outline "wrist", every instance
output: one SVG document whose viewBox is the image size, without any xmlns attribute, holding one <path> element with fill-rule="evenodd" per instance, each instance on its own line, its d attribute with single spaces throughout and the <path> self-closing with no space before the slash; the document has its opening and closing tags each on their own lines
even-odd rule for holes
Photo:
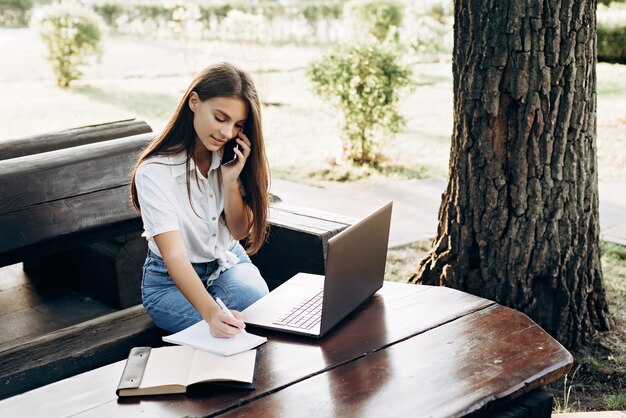
<svg viewBox="0 0 626 418">
<path fill-rule="evenodd" d="M 221 309 L 217 304 L 217 303 L 213 302 L 201 315 L 206 322 L 210 322 Z"/>
<path fill-rule="evenodd" d="M 223 184 L 224 191 L 230 192 L 235 191 L 239 191 L 239 183 L 237 179 L 236 179 L 232 181 L 224 181 Z"/>
</svg>

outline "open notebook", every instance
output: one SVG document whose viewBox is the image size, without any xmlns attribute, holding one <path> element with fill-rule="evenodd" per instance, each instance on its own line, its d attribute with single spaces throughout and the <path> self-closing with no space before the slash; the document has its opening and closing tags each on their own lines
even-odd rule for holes
<svg viewBox="0 0 626 418">
<path fill-rule="evenodd" d="M 200 385 L 222 385 L 250 389 L 254 389 L 257 364 L 257 350 L 249 350 L 229 357 L 225 357 L 186 346 L 169 346 L 160 348 L 136 347 L 131 350 L 116 392 L 119 397 L 184 393 L 193 387 Z"/>
</svg>

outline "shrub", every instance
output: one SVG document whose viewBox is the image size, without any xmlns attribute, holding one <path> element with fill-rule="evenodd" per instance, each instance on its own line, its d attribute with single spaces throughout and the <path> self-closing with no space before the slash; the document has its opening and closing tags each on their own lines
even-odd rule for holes
<svg viewBox="0 0 626 418">
<path fill-rule="evenodd" d="M 597 16 L 597 51 L 598 61 L 622 63 L 626 63 L 626 6 L 622 3 L 612 3 L 610 6 L 598 5 Z"/>
<path fill-rule="evenodd" d="M 626 26 L 618 27 L 610 27 L 598 26 L 597 31 L 597 51 L 598 61 L 605 62 L 609 62 L 626 64 Z"/>
<path fill-rule="evenodd" d="M 379 144 L 382 140 L 389 141 L 388 134 L 399 132 L 404 126 L 404 119 L 398 112 L 399 89 L 412 84 L 410 69 L 398 63 L 398 57 L 393 48 L 375 45 L 353 46 L 344 52 L 331 53 L 311 65 L 307 73 L 314 84 L 314 91 L 322 97 L 330 100 L 343 114 L 342 134 L 342 155 L 354 163 L 376 165 L 380 160 Z"/>
<path fill-rule="evenodd" d="M 105 22 L 110 28 L 117 29 L 118 25 L 118 19 L 125 14 L 125 6 L 120 3 L 114 2 L 107 2 L 103 3 L 97 3 L 92 5 L 94 11 L 102 17 Z"/>
<path fill-rule="evenodd" d="M 422 5 L 414 4 L 408 8 L 406 17 L 411 23 L 403 26 L 401 34 L 404 43 L 410 46 L 417 54 L 438 54 L 442 53 L 451 54 L 453 46 L 453 25 L 454 19 L 452 5 L 446 5 L 440 4 L 427 8 Z"/>
<path fill-rule="evenodd" d="M 0 0 L 0 26 L 27 26 L 30 17 L 30 13 L 33 6 L 33 0 Z"/>
<path fill-rule="evenodd" d="M 396 41 L 398 40 L 397 29 L 402 25 L 404 9 L 403 5 L 393 0 L 359 0 L 353 2 L 347 6 L 351 9 L 351 13 L 357 20 L 357 29 L 361 26 L 379 42 L 383 42 L 391 35 Z"/>
<path fill-rule="evenodd" d="M 80 79 L 82 75 L 80 67 L 86 62 L 86 58 L 100 54 L 101 20 L 95 13 L 75 3 L 63 3 L 58 5 L 48 6 L 41 10 L 41 15 L 36 19 L 36 24 L 39 28 L 39 32 L 49 51 L 48 59 L 51 64 L 56 77 L 57 84 L 61 87 L 68 87 L 72 81 Z"/>
</svg>

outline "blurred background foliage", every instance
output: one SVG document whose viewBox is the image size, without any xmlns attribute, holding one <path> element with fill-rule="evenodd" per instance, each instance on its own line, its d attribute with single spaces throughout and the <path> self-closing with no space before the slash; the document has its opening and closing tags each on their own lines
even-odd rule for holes
<svg viewBox="0 0 626 418">
<path fill-rule="evenodd" d="M 364 29 L 379 41 L 383 41 L 392 27 L 392 35 L 400 40 L 402 44 L 421 54 L 444 53 L 452 51 L 453 2 L 394 0 L 294 0 L 220 1 L 198 0 L 194 1 L 118 0 L 94 0 L 80 2 L 98 13 L 113 33 L 143 36 L 148 35 L 163 38 L 209 39 L 269 43 L 329 44 L 345 42 L 360 36 Z M 598 0 L 598 56 L 600 61 L 626 63 L 626 0 Z M 52 0 L 0 0 L 0 27 L 23 27 L 28 25 L 34 9 L 43 4 L 50 4 Z"/>
<path fill-rule="evenodd" d="M 0 27 L 25 29 L 4 29 L 5 40 L 13 37 L 30 50 L 4 44 L 9 58 L 0 67 L 5 81 L 1 108 L 7 116 L 0 137 L 12 137 L 133 115 L 145 119 L 157 130 L 161 127 L 175 103 L 178 83 L 185 84 L 190 76 L 212 60 L 231 60 L 253 71 L 264 100 L 267 131 L 273 145 L 269 151 L 273 159 L 273 170 L 277 175 L 308 182 L 357 180 L 381 175 L 409 179 L 446 176 L 452 118 L 450 61 L 453 45 L 453 3 L 447 0 L 238 0 L 234 1 L 190 0 L 90 0 L 74 1 L 99 16 L 104 35 L 99 46 L 103 52 L 101 60 L 85 59 L 75 74 L 84 73 L 84 81 L 74 83 L 65 93 L 49 90 L 39 96 L 40 124 L 23 123 L 28 113 L 20 98 L 24 87 L 46 89 L 51 70 L 37 56 L 44 56 L 28 27 L 52 0 L 0 0 Z M 313 94 L 316 82 L 312 77 L 311 64 L 330 52 L 338 62 L 355 47 L 367 52 L 367 45 L 378 44 L 395 56 L 393 66 L 412 68 L 411 78 L 417 87 L 410 95 L 387 90 L 386 98 L 399 98 L 399 110 L 388 115 L 390 129 L 371 129 L 374 147 L 351 160 L 375 160 L 373 164 L 345 166 L 336 164 L 342 151 L 360 149 L 346 144 L 345 115 L 334 106 L 341 97 L 341 83 L 335 83 L 335 92 L 320 98 Z M 624 87 L 624 66 L 604 64 L 598 66 L 599 121 L 599 153 L 602 175 L 620 177 L 626 170 L 622 155 L 624 115 L 620 112 Z M 625 57 L 626 0 L 599 0 L 597 18 L 599 60 L 620 63 Z M 393 71 L 381 71 L 380 76 L 364 76 L 362 69 L 368 65 L 355 61 L 354 67 L 342 66 L 340 73 L 348 84 L 367 79 L 360 91 L 366 93 L 369 85 L 403 87 L 393 81 Z M 53 113 L 56 108 L 65 108 L 67 112 Z M 324 77 L 327 83 L 334 82 L 333 77 Z M 376 145 L 383 138 L 385 147 Z M 22 82 L 20 88 L 11 81 Z"/>
</svg>

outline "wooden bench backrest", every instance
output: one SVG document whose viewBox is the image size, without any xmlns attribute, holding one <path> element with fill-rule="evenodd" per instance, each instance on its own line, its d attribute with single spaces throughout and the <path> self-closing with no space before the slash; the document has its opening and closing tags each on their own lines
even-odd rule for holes
<svg viewBox="0 0 626 418">
<path fill-rule="evenodd" d="M 152 132 L 151 127 L 145 122 L 132 119 L 124 120 L 80 127 L 56 132 L 15 139 L 4 140 L 0 142 L 0 160 L 4 160 L 83 145 L 98 142 L 129 136 Z"/>
<path fill-rule="evenodd" d="M 40 254 L 83 243 L 82 239 L 89 233 L 91 242 L 96 240 L 100 229 L 102 236 L 111 236 L 112 232 L 120 234 L 140 227 L 138 215 L 131 205 L 128 188 L 130 171 L 142 147 L 154 137 L 154 132 L 0 161 L 0 231 L 0 265 L 12 264 L 29 255 Z"/>
</svg>

